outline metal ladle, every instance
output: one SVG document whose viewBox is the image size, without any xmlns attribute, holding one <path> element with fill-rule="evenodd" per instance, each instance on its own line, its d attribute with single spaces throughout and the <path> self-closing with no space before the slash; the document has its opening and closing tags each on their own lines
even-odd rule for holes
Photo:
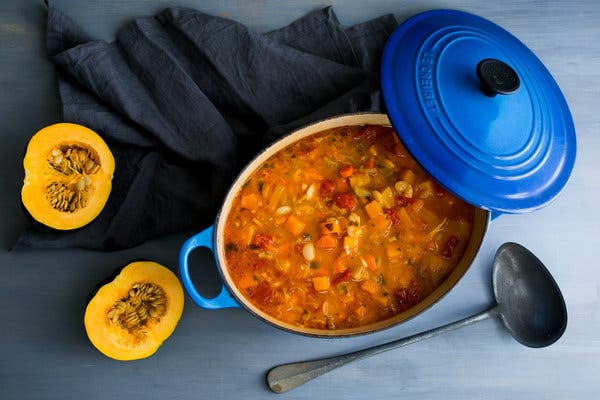
<svg viewBox="0 0 600 400">
<path fill-rule="evenodd" d="M 521 245 L 514 243 L 505 243 L 497 250 L 493 264 L 493 287 L 496 304 L 487 310 L 466 318 L 434 329 L 391 342 L 343 355 L 317 360 L 286 364 L 274 367 L 267 374 L 268 385 L 274 392 L 283 393 L 331 370 L 352 362 L 444 333 L 493 317 L 499 317 L 514 338 L 524 345 L 535 348 L 549 346 L 561 337 L 567 325 L 567 312 L 564 300 L 559 288 L 550 273 L 537 257 Z"/>
</svg>

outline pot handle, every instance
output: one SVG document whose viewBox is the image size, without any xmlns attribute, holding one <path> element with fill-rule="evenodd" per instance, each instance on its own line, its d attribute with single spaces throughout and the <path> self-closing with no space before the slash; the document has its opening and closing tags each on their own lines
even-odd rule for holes
<svg viewBox="0 0 600 400">
<path fill-rule="evenodd" d="M 204 297 L 198 293 L 191 279 L 189 272 L 188 259 L 191 252 L 198 247 L 205 247 L 215 254 L 213 233 L 214 235 L 214 225 L 211 225 L 210 227 L 188 239 L 183 245 L 180 251 L 179 263 L 181 279 L 184 287 L 191 299 L 199 306 L 208 309 L 216 309 L 223 308 L 240 307 L 239 303 L 236 301 L 226 287 L 224 283 L 220 292 L 216 297 L 209 299 Z"/>
</svg>

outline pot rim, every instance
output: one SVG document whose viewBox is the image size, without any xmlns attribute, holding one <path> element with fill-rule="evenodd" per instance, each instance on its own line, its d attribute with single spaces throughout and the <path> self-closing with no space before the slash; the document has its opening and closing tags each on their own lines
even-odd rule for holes
<svg viewBox="0 0 600 400">
<path fill-rule="evenodd" d="M 275 327 L 291 333 L 300 334 L 305 336 L 323 338 L 338 338 L 364 335 L 376 332 L 399 325 L 419 315 L 442 299 L 458 282 L 470 267 L 479 251 L 492 216 L 490 211 L 475 206 L 475 216 L 470 240 L 462 258 L 452 271 L 437 288 L 424 299 L 414 306 L 403 312 L 386 319 L 373 323 L 352 328 L 330 330 L 326 329 L 306 328 L 283 322 L 267 314 L 247 300 L 235 286 L 227 270 L 226 260 L 224 252 L 223 231 L 232 203 L 242 186 L 260 165 L 270 157 L 284 148 L 304 138 L 334 127 L 371 124 L 392 127 L 387 114 L 368 112 L 354 113 L 337 115 L 307 124 L 283 136 L 269 145 L 254 157 L 237 176 L 228 190 L 220 210 L 215 220 L 215 227 L 213 235 L 213 242 L 215 246 L 215 258 L 218 270 L 225 286 L 239 304 L 257 318 Z"/>
</svg>

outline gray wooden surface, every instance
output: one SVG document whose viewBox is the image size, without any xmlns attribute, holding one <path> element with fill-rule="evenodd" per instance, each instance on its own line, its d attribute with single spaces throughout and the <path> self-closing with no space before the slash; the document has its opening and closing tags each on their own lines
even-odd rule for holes
<svg viewBox="0 0 600 400">
<path fill-rule="evenodd" d="M 597 399 L 600 386 L 600 253 L 600 174 L 597 167 L 600 154 L 600 1 L 444 1 L 358 0 L 332 1 L 342 23 L 350 25 L 385 13 L 394 12 L 401 20 L 417 12 L 434 8 L 455 8 L 475 13 L 502 25 L 529 46 L 547 66 L 563 90 L 574 117 L 578 139 L 578 158 L 572 180 L 556 202 L 541 210 L 527 215 L 502 216 L 492 224 L 478 258 L 458 286 L 436 306 L 407 324 L 379 333 L 358 338 L 329 340 L 300 337 L 269 327 L 241 309 L 214 311 L 200 310 L 187 299 L 184 314 L 174 334 L 152 358 L 133 362 L 117 362 L 104 357 L 88 343 L 81 320 L 87 295 L 94 285 L 116 267 L 134 258 L 151 258 L 175 268 L 183 235 L 161 239 L 124 252 L 100 253 L 79 250 L 12 252 L 7 251 L 26 224 L 18 201 L 23 174 L 20 158 L 27 140 L 38 128 L 61 120 L 54 69 L 44 54 L 45 12 L 39 0 L 1 0 L 0 5 L 0 379 L 0 399 L 179 399 L 280 398 L 406 399 L 551 399 L 564 398 Z M 569 323 L 564 337 L 550 348 L 530 349 L 517 344 L 497 321 L 492 320 L 342 368 L 284 395 L 271 394 L 265 384 L 265 371 L 278 363 L 328 356 L 401 337 L 457 319 L 487 307 L 491 301 L 490 269 L 492 256 L 500 243 L 514 240 L 531 249 L 551 270 L 564 293 L 569 313 Z M 330 4 L 326 1 L 227 0 L 209 1 L 57 0 L 53 2 L 98 39 L 113 40 L 116 30 L 133 16 L 152 14 L 168 5 L 184 5 L 238 20 L 261 32 L 281 26 L 311 10 Z M 191 259 L 204 274 L 200 289 L 205 294 L 215 293 L 218 281 L 207 254 L 200 252 Z"/>
</svg>

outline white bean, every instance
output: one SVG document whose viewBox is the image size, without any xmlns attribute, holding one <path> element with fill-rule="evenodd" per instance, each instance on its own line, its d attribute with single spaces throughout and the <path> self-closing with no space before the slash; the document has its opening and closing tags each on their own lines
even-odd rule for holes
<svg viewBox="0 0 600 400">
<path fill-rule="evenodd" d="M 305 244 L 302 250 L 303 255 L 306 260 L 308 261 L 312 261 L 315 257 L 315 250 L 314 245 L 310 242 Z"/>
<path fill-rule="evenodd" d="M 277 216 L 281 216 L 289 214 L 291 211 L 292 210 L 290 206 L 281 206 L 276 210 L 276 214 Z"/>
<path fill-rule="evenodd" d="M 312 199 L 313 196 L 315 192 L 316 188 L 316 184 L 312 183 L 308 188 L 306 192 L 306 195 L 308 199 Z"/>
</svg>

